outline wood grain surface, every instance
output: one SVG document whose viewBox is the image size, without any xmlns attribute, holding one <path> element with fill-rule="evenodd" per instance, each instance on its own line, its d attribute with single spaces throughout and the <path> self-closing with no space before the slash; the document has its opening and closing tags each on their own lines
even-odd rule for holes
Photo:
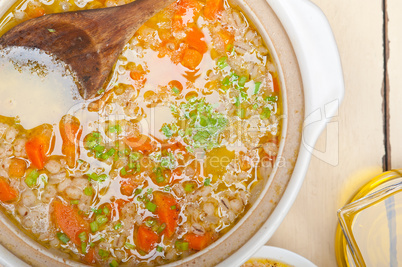
<svg viewBox="0 0 402 267">
<path fill-rule="evenodd" d="M 402 107 L 401 103 L 402 97 L 402 33 L 401 29 L 402 23 L 402 1 L 398 0 L 388 0 L 388 6 L 387 11 L 389 19 L 388 26 L 389 48 L 389 58 L 388 65 L 389 83 L 390 89 L 389 93 L 390 97 L 390 103 L 389 107 L 390 111 L 390 133 L 391 155 L 391 168 L 402 168 Z"/>
<path fill-rule="evenodd" d="M 267 244 L 281 247 L 302 255 L 319 266 L 336 266 L 334 239 L 337 222 L 336 211 L 341 208 L 357 189 L 383 170 L 383 165 L 382 161 L 385 154 L 384 137 L 383 94 L 382 94 L 384 75 L 383 22 L 382 0 L 336 0 L 313 0 L 325 13 L 331 25 L 337 41 L 342 61 L 345 80 L 345 97 L 338 114 L 325 132 L 321 136 L 315 148 L 322 151 L 326 156 L 321 158 L 313 157 L 302 188 L 292 208 L 275 234 Z M 402 25 L 401 10 L 395 10 L 393 16 L 398 17 L 400 23 L 393 25 L 393 32 L 399 31 L 399 42 L 402 42 L 402 34 L 398 26 Z M 401 67 L 402 55 L 400 55 L 399 62 L 395 62 L 395 71 L 400 73 Z M 402 114 L 402 108 L 394 99 L 394 109 L 399 108 L 399 114 Z M 394 139 L 398 131 L 402 132 L 402 123 L 394 130 Z M 387 0 L 401 7 L 401 0 Z M 402 84 L 401 73 L 398 78 L 391 82 Z M 399 141 L 399 156 L 402 157 L 402 141 Z M 400 90 L 399 100 L 402 95 Z M 336 146 L 330 145 L 337 142 Z"/>
</svg>

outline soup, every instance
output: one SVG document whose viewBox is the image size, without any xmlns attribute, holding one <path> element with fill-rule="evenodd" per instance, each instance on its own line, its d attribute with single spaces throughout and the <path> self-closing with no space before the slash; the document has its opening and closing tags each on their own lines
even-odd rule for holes
<svg viewBox="0 0 402 267">
<path fill-rule="evenodd" d="M 18 95 L 10 95 L 16 105 L 17 115 L 6 115 L 7 110 L 0 110 L 1 159 L 0 200 L 4 212 L 30 236 L 46 247 L 57 249 L 68 254 L 73 259 L 87 264 L 112 266 L 125 265 L 159 265 L 182 259 L 203 249 L 221 237 L 239 221 L 258 196 L 261 182 L 270 175 L 277 157 L 281 126 L 281 96 L 277 71 L 271 56 L 259 34 L 237 7 L 221 0 L 179 0 L 153 17 L 140 28 L 123 50 L 107 84 L 99 90 L 96 98 L 88 101 L 72 99 L 72 107 L 55 122 L 49 118 L 46 123 L 35 119 L 36 114 L 23 111 L 28 108 Z M 50 2 L 28 1 L 18 2 L 0 21 L 0 35 L 24 20 L 50 13 L 122 5 L 124 1 L 55 1 Z M 43 90 L 42 104 L 32 103 L 40 108 L 58 98 L 47 97 L 47 90 Z M 26 122 L 39 121 L 34 128 Z M 12 90 L 0 85 L 0 91 Z"/>
<path fill-rule="evenodd" d="M 251 258 L 245 263 L 240 267 L 292 267 L 290 265 L 276 261 L 263 258 Z"/>
</svg>

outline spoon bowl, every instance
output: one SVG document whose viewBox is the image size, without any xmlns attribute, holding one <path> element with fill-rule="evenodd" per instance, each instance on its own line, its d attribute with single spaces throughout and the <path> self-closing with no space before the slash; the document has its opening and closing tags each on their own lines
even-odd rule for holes
<svg viewBox="0 0 402 267">
<path fill-rule="evenodd" d="M 108 8 L 53 14 L 29 20 L 11 29 L 0 38 L 0 47 L 19 46 L 37 48 L 52 55 L 68 64 L 76 76 L 80 85 L 79 92 L 84 99 L 92 98 L 105 82 L 108 76 L 124 46 L 139 28 L 143 24 L 156 13 L 176 0 L 137 0 L 125 5 Z"/>
</svg>

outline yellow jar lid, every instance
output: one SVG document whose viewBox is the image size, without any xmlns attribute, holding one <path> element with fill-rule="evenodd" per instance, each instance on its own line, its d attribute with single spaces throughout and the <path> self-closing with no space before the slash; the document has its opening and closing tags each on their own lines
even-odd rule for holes
<svg viewBox="0 0 402 267">
<path fill-rule="evenodd" d="M 385 200 L 388 196 L 402 191 L 402 183 L 396 187 L 394 186 L 402 182 L 402 169 L 398 169 L 382 173 L 371 180 L 365 185 L 357 191 L 355 195 L 350 200 L 346 206 L 338 211 L 338 216 L 342 224 L 342 226 L 338 223 L 338 224 L 335 236 L 335 252 L 338 266 L 356 266 L 355 262 L 360 266 L 363 260 L 363 256 L 359 249 L 355 236 L 359 231 L 366 230 L 364 225 L 356 224 L 355 218 L 364 217 L 363 211 Z M 353 249 L 351 251 L 342 228 L 342 227 L 343 227 Z M 364 223 L 371 223 L 365 217 Z"/>
</svg>

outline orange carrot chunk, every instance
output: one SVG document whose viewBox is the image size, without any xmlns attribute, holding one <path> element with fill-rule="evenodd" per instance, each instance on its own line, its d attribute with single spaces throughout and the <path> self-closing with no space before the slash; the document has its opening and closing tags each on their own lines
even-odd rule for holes
<svg viewBox="0 0 402 267">
<path fill-rule="evenodd" d="M 62 146 L 62 152 L 66 157 L 67 164 L 71 168 L 75 166 L 77 156 L 79 156 L 80 151 L 79 147 L 77 143 L 81 136 L 82 132 L 82 128 L 80 127 L 80 123 L 78 119 L 74 117 L 66 115 L 61 120 L 59 124 L 59 128 L 61 136 L 63 141 Z"/>
<path fill-rule="evenodd" d="M 166 228 L 161 232 L 164 233 L 166 237 L 170 238 L 173 235 L 178 224 L 179 214 L 179 207 L 175 199 L 172 195 L 158 192 L 154 193 L 154 200 L 157 207 L 157 213 L 159 218 L 161 222 L 166 224 Z"/>
<path fill-rule="evenodd" d="M 273 86 L 274 92 L 279 92 L 280 89 L 279 84 L 279 79 L 277 75 L 272 75 L 273 81 Z"/>
<path fill-rule="evenodd" d="M 142 72 L 137 70 L 132 70 L 130 73 L 130 78 L 141 83 L 145 83 L 146 82 L 145 73 Z"/>
<path fill-rule="evenodd" d="M 177 31 L 182 30 L 190 23 L 194 23 L 195 19 L 198 15 L 201 9 L 201 7 L 198 1 L 194 0 L 180 0 L 177 4 L 176 9 L 173 15 L 172 22 L 172 27 L 174 31 Z"/>
<path fill-rule="evenodd" d="M 226 52 L 230 52 L 231 48 L 232 50 L 234 39 L 234 35 L 231 33 L 223 29 L 218 33 L 220 40 L 222 43 L 223 47 L 222 47 Z"/>
<path fill-rule="evenodd" d="M 78 235 L 83 232 L 89 233 L 89 227 L 88 222 L 84 220 L 72 206 L 65 204 L 60 201 L 54 201 L 53 206 L 54 210 L 53 212 L 55 220 L 56 225 L 58 225 L 63 232 L 77 245 L 81 245 L 81 241 Z"/>
<path fill-rule="evenodd" d="M 212 241 L 212 237 L 211 234 L 207 233 L 203 235 L 197 235 L 192 233 L 188 233 L 190 234 L 185 235 L 184 240 L 188 242 L 191 249 L 197 250 L 201 250 L 208 246 Z"/>
<path fill-rule="evenodd" d="M 46 13 L 44 8 L 40 6 L 30 6 L 29 8 L 28 6 L 27 12 L 26 10 L 28 16 L 31 18 L 36 18 L 45 15 L 45 13 Z"/>
<path fill-rule="evenodd" d="M 151 251 L 159 240 L 159 236 L 149 228 L 143 225 L 139 227 L 137 234 L 137 247 L 146 252 L 147 252 Z"/>
<path fill-rule="evenodd" d="M 39 136 L 35 136 L 28 140 L 25 146 L 26 151 L 28 158 L 34 166 L 38 169 L 43 169 L 46 159 L 46 154 L 48 150 L 50 145 L 50 141 L 48 137 L 44 135 L 37 135 Z"/>
<path fill-rule="evenodd" d="M 137 187 L 137 184 L 131 179 L 126 179 L 120 182 L 121 186 L 120 185 L 121 194 L 128 196 L 131 196 L 134 191 Z"/>
<path fill-rule="evenodd" d="M 94 264 L 96 260 L 95 259 L 95 250 L 94 248 L 90 248 L 85 256 L 84 258 L 83 256 L 83 261 L 88 264 Z"/>
<path fill-rule="evenodd" d="M 212 20 L 216 19 L 221 11 L 223 10 L 223 0 L 206 0 L 206 4 L 204 8 L 204 15 L 207 19 Z"/>
<path fill-rule="evenodd" d="M 193 70 L 199 65 L 202 60 L 203 57 L 201 53 L 194 49 L 190 48 L 188 50 L 187 48 L 185 52 L 184 53 L 183 60 L 182 58 L 181 64 L 185 67 L 191 70 Z"/>
<path fill-rule="evenodd" d="M 186 38 L 186 42 L 189 46 L 189 47 L 193 48 L 202 54 L 205 54 L 203 53 L 207 52 L 207 45 L 204 40 L 204 35 L 200 29 L 196 27 L 192 27 L 188 33 L 187 34 Z"/>
<path fill-rule="evenodd" d="M 5 179 L 1 178 L 0 179 L 0 201 L 4 202 L 11 201 L 17 198 L 18 197 L 18 193 L 14 188 L 9 185 Z"/>
<path fill-rule="evenodd" d="M 26 168 L 26 163 L 25 161 L 21 159 L 13 158 L 10 162 L 9 169 L 8 173 L 10 177 L 20 178 L 25 174 Z"/>
<path fill-rule="evenodd" d="M 125 144 L 129 146 L 133 149 L 136 150 L 140 150 L 144 152 L 149 151 L 151 151 L 153 148 L 152 141 L 148 136 L 144 135 L 140 135 L 137 137 L 131 137 L 124 139 Z"/>
</svg>

